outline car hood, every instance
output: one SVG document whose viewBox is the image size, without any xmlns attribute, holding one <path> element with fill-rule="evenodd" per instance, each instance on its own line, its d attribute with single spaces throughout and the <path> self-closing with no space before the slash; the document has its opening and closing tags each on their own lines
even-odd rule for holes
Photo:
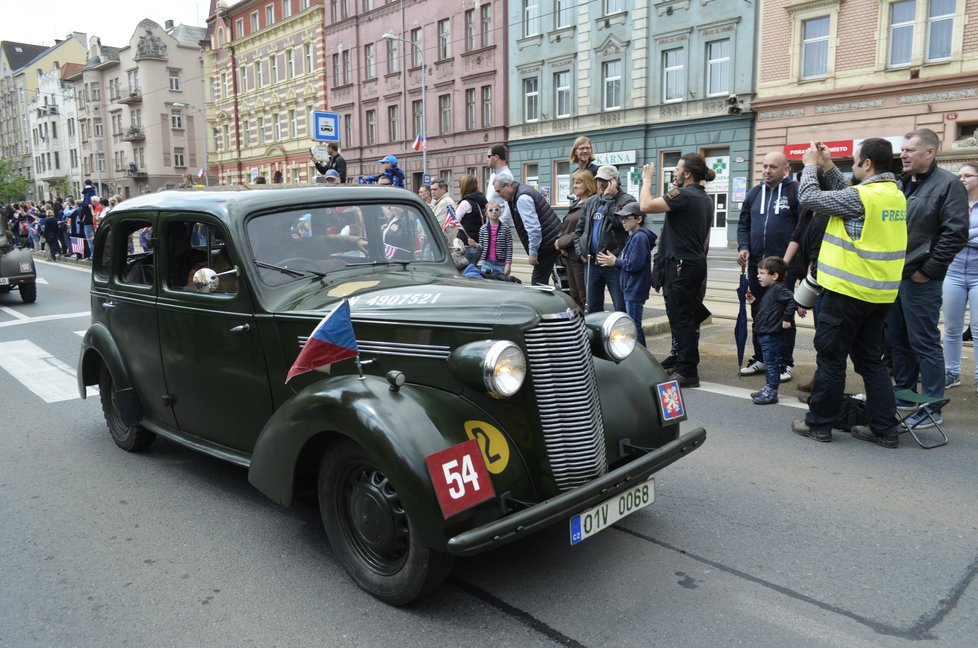
<svg viewBox="0 0 978 648">
<path fill-rule="evenodd" d="M 559 290 L 487 279 L 479 279 L 409 270 L 402 272 L 373 273 L 330 282 L 305 290 L 283 310 L 282 314 L 314 314 L 320 317 L 344 298 L 349 300 L 353 319 L 423 323 L 455 323 L 459 325 L 522 325 L 535 323 L 543 315 L 565 313 L 575 307 L 573 301 Z"/>
</svg>

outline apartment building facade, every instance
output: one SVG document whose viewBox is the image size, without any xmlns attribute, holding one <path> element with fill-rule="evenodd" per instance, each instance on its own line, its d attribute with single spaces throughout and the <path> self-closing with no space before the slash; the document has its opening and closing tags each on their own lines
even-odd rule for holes
<svg viewBox="0 0 978 648">
<path fill-rule="evenodd" d="M 33 195 L 38 200 L 80 195 L 82 181 L 77 113 L 73 86 L 65 79 L 78 73 L 83 66 L 76 63 L 66 63 L 59 66 L 55 65 L 39 79 L 38 90 L 27 111 L 34 180 Z"/>
<path fill-rule="evenodd" d="M 252 183 L 262 176 L 268 184 L 312 182 L 316 175 L 311 156 L 310 114 L 314 110 L 324 110 L 327 104 L 324 71 L 323 0 L 246 0 L 229 8 L 224 1 L 213 4 L 203 51 L 204 75 L 208 85 L 206 96 L 211 172 L 221 184 Z"/>
<path fill-rule="evenodd" d="M 0 48 L 0 151 L 5 159 L 9 161 L 14 172 L 28 180 L 29 192 L 28 199 L 36 198 L 35 161 L 33 152 L 30 108 L 38 97 L 40 81 L 53 69 L 67 63 L 84 63 L 86 54 L 85 34 L 74 33 L 50 47 L 5 41 Z"/>
<path fill-rule="evenodd" d="M 426 177 L 445 179 L 457 196 L 457 181 L 463 173 L 475 175 L 483 188 L 488 180 L 487 148 L 506 139 L 507 17 L 505 0 L 468 0 L 462 3 L 432 0 L 329 0 L 326 14 L 327 68 L 330 110 L 340 113 L 343 153 L 348 162 L 350 180 L 356 183 L 358 176 L 376 175 L 383 170 L 378 160 L 392 153 L 405 173 L 407 188 L 415 191 Z M 412 146 L 423 130 L 427 134 L 427 155 Z"/>
<path fill-rule="evenodd" d="M 954 172 L 962 161 L 978 159 L 975 132 L 978 125 L 978 10 L 978 4 L 961 0 L 812 0 L 790 4 L 762 1 L 759 38 L 761 57 L 758 92 L 754 105 L 757 112 L 755 160 L 771 149 L 785 152 L 797 172 L 805 148 L 813 139 L 828 143 L 840 169 L 851 171 L 853 152 L 861 140 L 870 137 L 888 138 L 898 152 L 905 134 L 921 126 L 934 130 L 943 141 L 938 163 Z"/>
<path fill-rule="evenodd" d="M 66 78 L 73 85 L 77 111 L 81 176 L 94 182 L 98 196 L 117 194 L 123 198 L 148 192 L 190 184 L 204 164 L 206 156 L 203 124 L 200 43 L 205 34 L 204 28 L 173 24 L 168 20 L 164 27 L 147 18 L 138 24 L 127 45 L 120 48 L 103 45 L 100 38 L 93 36 L 89 41 L 87 60 L 82 68 Z"/>
<path fill-rule="evenodd" d="M 711 230 L 711 245 L 723 247 L 736 239 L 736 213 L 746 188 L 752 148 L 752 98 L 754 93 L 756 6 L 711 0 L 600 0 L 596 2 L 519 0 L 509 5 L 510 95 L 508 113 L 511 166 L 524 183 L 536 184 L 557 208 L 569 205 L 572 142 L 579 135 L 590 136 L 600 163 L 618 166 L 624 189 L 637 196 L 642 164 L 654 161 L 658 167 L 654 190 L 661 193 L 671 181 L 672 173 L 681 155 L 692 152 L 703 154 L 717 173 L 717 180 L 707 186 L 717 212 Z"/>
</svg>

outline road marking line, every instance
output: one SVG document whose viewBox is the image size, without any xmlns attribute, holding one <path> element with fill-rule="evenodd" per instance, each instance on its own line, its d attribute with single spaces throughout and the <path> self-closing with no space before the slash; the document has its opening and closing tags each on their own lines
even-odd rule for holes
<svg viewBox="0 0 978 648">
<path fill-rule="evenodd" d="M 0 310 L 6 313 L 11 316 L 21 320 L 29 320 L 30 316 L 22 313 L 12 308 L 5 306 L 0 306 Z"/>
<path fill-rule="evenodd" d="M 35 258 L 35 264 L 39 263 L 43 264 L 85 273 L 91 275 L 92 270 L 90 265 L 78 265 L 67 262 L 63 263 L 59 262 L 54 262 L 43 259 Z"/>
<path fill-rule="evenodd" d="M 35 394 L 47 403 L 60 402 L 79 398 L 75 371 L 67 364 L 52 356 L 29 340 L 16 340 L 8 342 L 0 343 L 0 366 Z"/>
<path fill-rule="evenodd" d="M 77 330 L 79 331 L 74 331 L 74 334 L 83 337 L 87 331 L 88 330 Z"/>
<path fill-rule="evenodd" d="M 751 389 L 739 388 L 721 384 L 701 381 L 699 389 L 707 392 L 750 400 Z M 808 405 L 794 399 L 790 400 L 782 399 L 779 394 L 779 405 L 806 410 L 808 409 Z"/>
<path fill-rule="evenodd" d="M 40 322 L 91 316 L 89 310 L 83 312 L 69 313 L 31 317 L 24 319 L 19 319 L 15 321 L 0 322 L 0 328 L 24 324 L 36 323 Z M 0 309 L 5 309 L 5 307 L 0 307 Z M 22 317 L 22 315 L 17 316 Z"/>
</svg>

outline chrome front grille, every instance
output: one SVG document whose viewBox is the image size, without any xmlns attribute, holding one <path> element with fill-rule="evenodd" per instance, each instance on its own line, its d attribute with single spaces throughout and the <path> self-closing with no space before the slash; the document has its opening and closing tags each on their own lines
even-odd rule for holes
<svg viewBox="0 0 978 648">
<path fill-rule="evenodd" d="M 570 317 L 546 319 L 525 334 L 529 367 L 534 386 L 547 452 L 555 482 L 561 491 L 569 490 L 591 480 L 607 471 L 603 424 L 593 364 L 583 317 L 574 313 Z"/>
</svg>

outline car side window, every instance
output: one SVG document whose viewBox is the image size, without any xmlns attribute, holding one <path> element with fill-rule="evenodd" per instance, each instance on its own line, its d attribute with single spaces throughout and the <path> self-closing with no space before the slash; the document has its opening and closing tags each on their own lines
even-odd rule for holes
<svg viewBox="0 0 978 648">
<path fill-rule="evenodd" d="M 169 220 L 165 227 L 165 246 L 167 258 L 166 284 L 169 289 L 194 292 L 203 292 L 194 282 L 195 273 L 204 268 L 209 268 L 218 274 L 218 284 L 216 289 L 208 291 L 212 294 L 233 294 L 238 292 L 237 277 L 233 260 L 223 232 L 215 226 L 200 220 Z"/>
<path fill-rule="evenodd" d="M 93 268 L 93 274 L 99 279 L 103 281 L 107 281 L 111 272 L 113 256 L 113 234 L 110 224 L 104 223 L 99 228 L 96 239 L 96 245 Z"/>
<path fill-rule="evenodd" d="M 141 219 L 123 220 L 118 226 L 117 233 L 125 243 L 126 253 L 120 269 L 119 281 L 126 284 L 147 285 L 153 285 L 155 263 L 153 230 L 151 221 Z"/>
</svg>

